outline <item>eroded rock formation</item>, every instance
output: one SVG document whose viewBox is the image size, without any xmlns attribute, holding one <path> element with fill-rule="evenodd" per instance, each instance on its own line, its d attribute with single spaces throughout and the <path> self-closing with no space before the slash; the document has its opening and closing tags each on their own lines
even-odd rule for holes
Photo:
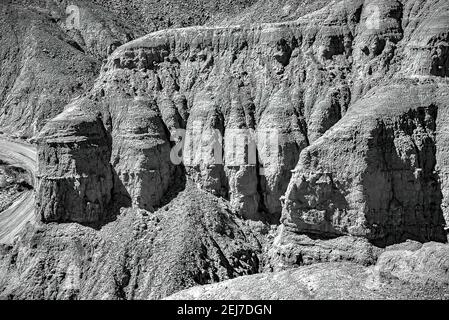
<svg viewBox="0 0 449 320">
<path fill-rule="evenodd" d="M 432 240 L 445 241 L 443 229 L 445 222 L 441 208 L 441 195 L 440 178 L 436 169 L 436 154 L 438 147 L 436 132 L 436 125 L 438 121 L 438 110 L 447 108 L 448 95 L 446 86 L 440 87 L 433 85 L 421 86 L 406 84 L 380 88 L 360 100 L 351 107 L 351 111 L 335 126 L 302 153 L 293 177 L 286 194 L 284 213 L 284 222 L 300 231 L 332 236 L 347 234 L 365 237 L 382 245 L 400 242 L 409 239 L 424 241 Z"/>
<path fill-rule="evenodd" d="M 57 117 L 47 122 L 38 135 L 39 167 L 37 190 L 37 210 L 43 224 L 27 230 L 15 245 L 3 248 L 0 269 L 0 296 L 16 298 L 162 298 L 189 286 L 215 282 L 260 271 L 277 272 L 243 279 L 242 285 L 230 282 L 235 289 L 229 297 L 242 298 L 249 285 L 252 298 L 342 298 L 345 292 L 356 298 L 414 297 L 444 297 L 447 292 L 447 243 L 447 226 L 449 222 L 449 192 L 447 152 L 449 5 L 445 0 L 347 0 L 336 2 L 323 1 L 301 8 L 288 1 L 281 9 L 284 22 L 234 25 L 191 27 L 157 31 L 119 46 L 116 37 L 126 36 L 118 26 L 101 44 L 94 41 L 100 29 L 80 28 L 90 58 L 107 56 L 96 81 L 81 95 L 73 99 Z M 221 298 L 225 284 L 185 292 L 176 297 Z M 59 274 L 40 287 L 33 286 L 45 273 Z M 6 112 L 0 112 L 0 124 L 11 119 Z M 242 21 L 250 9 L 228 21 Z M 335 292 L 337 281 L 346 290 Z M 38 270 L 44 261 L 55 262 Z M 49 116 L 62 111 L 59 105 Z M 417 241 L 394 246 L 409 239 Z M 264 7 L 259 1 L 253 8 Z M 292 279 L 293 287 L 284 286 Z"/>
<path fill-rule="evenodd" d="M 108 220 L 112 215 L 113 209 L 112 205 L 113 173 L 109 161 L 111 156 L 107 133 L 100 119 L 94 117 L 90 118 L 84 115 L 75 104 L 68 106 L 65 112 L 49 122 L 42 133 L 42 138 L 38 137 L 38 142 L 41 146 L 38 152 L 38 180 L 36 206 L 37 213 L 44 222 L 75 222 L 93 225 L 98 225 Z"/>
<path fill-rule="evenodd" d="M 430 299 L 447 299 L 449 290 L 447 267 L 449 262 L 447 253 L 448 245 L 433 243 L 424 244 L 421 249 L 419 244 L 407 243 L 401 248 L 390 248 L 380 256 L 379 261 L 375 266 L 366 268 L 358 264 L 346 262 L 334 262 L 322 263 L 284 271 L 247 276 L 236 279 L 228 280 L 221 283 L 199 286 L 176 293 L 166 299 L 207 300 L 237 300 L 242 299 L 253 300 L 323 300 L 328 299 L 347 300 Z M 437 259 L 430 258 L 431 255 Z"/>
<path fill-rule="evenodd" d="M 215 282 L 240 276 L 259 272 L 260 264 L 260 245 L 256 237 L 232 211 L 227 203 L 193 187 L 188 187 L 177 198 L 168 205 L 153 213 L 143 210 L 124 210 L 117 220 L 110 223 L 99 231 L 77 224 L 50 224 L 27 227 L 18 243 L 13 246 L 1 247 L 0 264 L 0 297 L 12 299 L 159 299 L 187 287 Z"/>
<path fill-rule="evenodd" d="M 87 113 L 99 113 L 112 140 L 112 166 L 123 189 L 116 191 L 135 207 L 146 208 L 157 206 L 173 178 L 175 170 L 169 155 L 176 130 L 186 128 L 184 163 L 188 177 L 201 188 L 229 199 L 237 210 L 247 218 L 277 221 L 282 211 L 280 198 L 290 184 L 284 208 L 284 221 L 291 220 L 304 232 L 324 232 L 330 235 L 351 234 L 389 243 L 412 237 L 418 240 L 441 240 L 443 223 L 439 209 L 439 180 L 435 172 L 437 147 L 436 135 L 438 109 L 445 109 L 445 85 L 442 76 L 446 70 L 444 49 L 438 51 L 441 57 L 415 47 L 415 42 L 444 47 L 445 21 L 417 8 L 410 2 L 350 0 L 324 7 L 293 22 L 219 28 L 194 27 L 156 32 L 121 46 L 110 56 L 84 106 L 79 106 Z M 247 143 L 235 143 L 233 136 L 239 130 L 254 131 L 257 152 L 254 162 Z M 447 8 L 438 1 L 427 1 L 430 7 Z M 274 138 L 277 142 L 277 151 L 266 147 Z M 380 17 L 374 26 L 372 7 Z M 264 135 L 271 130 L 277 134 L 267 140 Z M 427 56 L 416 59 L 416 50 Z M 403 191 L 395 190 L 395 185 L 404 185 Z M 448 12 L 440 9 L 436 15 L 443 16 Z M 410 191 L 417 196 L 403 199 Z M 310 162 L 309 175 L 303 172 Z M 131 155 L 138 161 L 129 163 Z M 295 167 L 295 177 L 289 181 Z"/>
</svg>

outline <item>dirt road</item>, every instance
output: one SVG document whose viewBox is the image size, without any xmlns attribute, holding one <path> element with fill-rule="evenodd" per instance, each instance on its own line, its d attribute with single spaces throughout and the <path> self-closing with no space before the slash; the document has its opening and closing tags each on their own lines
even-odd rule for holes
<svg viewBox="0 0 449 320">
<path fill-rule="evenodd" d="M 9 208 L 2 212 L 0 212 L 0 243 L 7 244 L 12 243 L 17 234 L 20 232 L 27 222 L 34 222 L 34 191 L 31 190 L 26 192 L 13 203 Z M 32 179 L 33 187 L 35 184 L 36 160 L 37 153 L 34 146 L 22 142 L 18 142 L 5 139 L 0 136 L 0 159 L 7 162 L 12 165 L 20 167 L 28 171 Z"/>
</svg>

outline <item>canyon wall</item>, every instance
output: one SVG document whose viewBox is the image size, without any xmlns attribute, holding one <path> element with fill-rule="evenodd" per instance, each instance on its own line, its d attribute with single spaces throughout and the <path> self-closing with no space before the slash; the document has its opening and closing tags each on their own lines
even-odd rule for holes
<svg viewBox="0 0 449 320">
<path fill-rule="evenodd" d="M 111 154 L 108 145 L 108 138 L 100 119 L 94 118 L 88 118 L 74 105 L 69 105 L 64 118 L 60 115 L 49 122 L 42 133 L 43 139 L 38 136 L 37 141 L 45 147 L 38 149 L 38 176 L 36 207 L 42 221 L 47 222 L 75 222 L 89 224 L 94 226 L 107 220 L 112 214 L 113 209 L 111 205 L 113 185 L 112 169 L 109 163 Z"/>
<path fill-rule="evenodd" d="M 288 284 L 319 275 L 324 289 L 317 297 L 341 297 L 340 284 L 354 297 L 399 297 L 409 297 L 408 293 L 447 294 L 447 245 L 430 242 L 446 242 L 449 219 L 449 199 L 447 129 L 449 90 L 449 5 L 446 0 L 346 0 L 315 2 L 302 8 L 289 1 L 273 6 L 275 23 L 246 24 L 258 17 L 249 7 L 228 21 L 218 19 L 216 25 L 160 30 L 131 41 L 140 31 L 129 32 L 126 25 L 109 24 L 115 19 L 104 17 L 104 24 L 82 25 L 80 31 L 66 30 L 50 12 L 32 13 L 46 20 L 35 29 L 24 26 L 23 38 L 40 30 L 57 32 L 49 46 L 69 52 L 44 61 L 36 54 L 49 49 L 19 55 L 27 67 L 20 69 L 9 48 L 22 52 L 12 36 L 0 40 L 13 42 L 3 56 L 13 61 L 0 91 L 0 127 L 34 137 L 38 147 L 36 212 L 41 222 L 27 228 L 12 246 L 0 246 L 0 298 L 112 298 L 117 299 L 162 298 L 182 289 L 264 271 L 282 272 L 242 279 L 243 288 L 255 281 L 263 288 L 268 283 L 267 293 L 253 296 L 271 297 L 284 288 L 284 296 L 295 297 L 298 291 L 310 298 L 309 286 L 300 283 L 293 294 Z M 46 102 L 41 104 L 25 103 L 28 89 L 34 92 L 73 87 L 60 79 L 83 84 L 56 104 Z M 34 77 L 43 74 L 49 82 L 37 81 L 38 86 L 20 85 L 20 107 L 10 108 L 10 88 L 18 84 L 30 69 Z M 64 73 L 42 74 L 41 70 L 53 70 L 58 61 L 73 62 L 69 76 Z M 220 296 L 222 285 L 200 289 L 207 297 Z M 423 245 L 410 241 L 398 249 L 396 244 L 409 240 L 431 243 Z M 241 287 L 231 283 L 238 298 Z M 256 2 L 257 13 L 267 4 Z M 28 128 L 38 118 L 35 131 Z M 79 58 L 63 60 L 70 53 Z M 296 271 L 282 271 L 294 267 L 302 267 Z M 47 42 L 38 40 L 36 49 Z M 197 289 L 184 293 L 189 298 Z M 345 280 L 331 278 L 343 274 Z M 266 12 L 259 17 L 270 20 Z M 355 280 L 358 290 L 351 291 Z"/>
<path fill-rule="evenodd" d="M 118 46 L 144 34 L 139 28 L 131 26 L 115 15 L 88 2 L 77 1 L 76 12 L 66 11 L 69 6 L 75 7 L 75 3 L 32 0 L 7 0 L 0 3 L 0 28 L 2 35 L 0 42 L 1 71 L 0 78 L 0 130 L 11 135 L 28 138 L 38 134 L 47 121 L 60 113 L 69 102 L 91 88 L 101 66 L 101 61 Z"/>
<path fill-rule="evenodd" d="M 193 27 L 155 32 L 119 47 L 108 59 L 91 91 L 77 103 L 83 112 L 101 118 L 110 140 L 111 163 L 115 181 L 113 195 L 116 203 L 147 209 L 158 206 L 177 175 L 186 173 L 188 178 L 202 188 L 230 200 L 236 212 L 247 218 L 276 222 L 280 219 L 295 231 L 320 234 L 331 237 L 346 234 L 363 236 L 380 243 L 391 243 L 411 237 L 420 240 L 443 240 L 444 214 L 441 209 L 444 177 L 439 177 L 437 159 L 441 151 L 437 134 L 441 120 L 438 115 L 446 109 L 447 39 L 447 5 L 437 1 L 427 1 L 422 8 L 417 2 L 349 0 L 330 5 L 291 22 L 229 27 Z M 173 162 L 169 149 L 179 142 L 183 143 L 183 166 Z M 180 129 L 186 129 L 185 136 L 179 135 Z"/>
</svg>

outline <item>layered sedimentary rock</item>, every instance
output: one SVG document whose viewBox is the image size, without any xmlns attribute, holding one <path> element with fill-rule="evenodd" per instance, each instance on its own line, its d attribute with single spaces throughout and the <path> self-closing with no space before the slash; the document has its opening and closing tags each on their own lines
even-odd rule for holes
<svg viewBox="0 0 449 320">
<path fill-rule="evenodd" d="M 147 99 L 157 107 L 167 133 L 173 134 L 173 129 L 186 128 L 185 149 L 193 144 L 192 157 L 183 159 L 189 177 L 201 187 L 214 193 L 231 198 L 235 208 L 246 217 L 276 221 L 281 213 L 280 197 L 284 194 L 293 169 L 303 148 L 308 145 L 307 114 L 311 112 L 316 100 L 328 95 L 329 85 L 322 87 L 317 78 L 313 84 L 305 83 L 306 77 L 322 77 L 322 72 L 312 62 L 312 51 L 322 44 L 331 47 L 332 30 L 319 31 L 312 22 L 304 20 L 287 24 L 272 24 L 243 27 L 219 28 L 191 28 L 171 30 L 155 33 L 124 45 L 111 55 L 89 97 L 100 113 L 112 138 L 113 158 L 111 162 L 133 203 L 139 206 L 139 193 L 145 193 L 149 186 L 134 194 L 135 185 L 127 189 L 125 180 L 129 170 L 122 154 L 126 141 L 120 137 L 122 119 L 129 101 Z M 246 129 L 253 130 L 257 149 L 255 156 L 249 154 L 248 145 L 241 141 L 235 146 L 236 154 L 240 154 L 239 164 L 227 154 L 223 155 L 223 141 L 230 137 L 227 130 Z M 162 180 L 170 178 L 170 169 L 155 168 Z M 355 6 L 348 14 L 354 22 L 347 31 L 355 30 L 357 15 Z M 159 194 L 147 205 L 156 205 L 166 188 L 162 181 Z M 339 115 L 331 114 L 332 120 L 323 122 L 335 122 L 347 108 L 342 106 Z M 322 20 L 335 11 L 328 11 L 311 20 Z M 167 141 L 172 137 L 168 135 L 161 139 Z M 347 99 L 341 98 L 342 104 L 347 103 Z M 342 14 L 342 23 L 348 16 Z M 222 145 L 217 148 L 213 147 L 217 143 Z M 167 159 L 164 154 L 161 159 Z"/>
<path fill-rule="evenodd" d="M 106 132 L 100 119 L 87 116 L 79 108 L 75 102 L 67 108 L 65 112 L 50 121 L 38 139 L 40 146 L 38 153 L 38 179 L 36 204 L 37 212 L 43 222 L 76 222 L 93 225 L 97 225 L 107 220 L 112 216 L 113 209 L 112 204 L 113 176 L 112 169 L 109 162 L 110 158 L 110 148 Z"/>
<path fill-rule="evenodd" d="M 131 28 L 118 17 L 104 9 L 82 1 L 77 2 L 28 0 L 7 0 L 0 3 L 0 28 L 2 36 L 0 40 L 1 71 L 0 78 L 0 126 L 2 131 L 18 136 L 31 137 L 37 134 L 47 121 L 59 114 L 70 101 L 90 88 L 101 66 L 101 61 L 118 46 L 143 34 L 138 28 Z"/>
<path fill-rule="evenodd" d="M 442 225 L 435 154 L 438 109 L 445 109 L 444 95 L 447 87 L 441 81 L 446 68 L 444 46 L 446 6 L 435 0 L 426 2 L 429 7 L 419 9 L 410 2 L 348 0 L 324 7 L 293 22 L 221 28 L 194 27 L 156 32 L 121 46 L 110 56 L 90 94 L 85 109 L 99 113 L 111 137 L 113 171 L 117 173 L 115 194 L 134 206 L 147 209 L 158 205 L 173 179 L 176 164 L 169 153 L 169 148 L 182 139 L 187 176 L 201 188 L 229 199 L 236 211 L 248 218 L 278 221 L 282 210 L 281 199 L 290 183 L 282 219 L 296 224 L 300 232 L 324 233 L 330 236 L 352 234 L 387 243 L 413 238 L 420 240 L 442 240 Z M 416 42 L 440 49 L 434 53 L 416 47 Z M 441 8 L 434 18 L 429 13 L 430 8 Z M 400 192 L 394 186 L 403 184 L 407 187 Z M 419 60 L 415 59 L 417 49 L 422 56 Z M 185 127 L 185 136 L 176 134 Z M 140 160 L 131 164 L 130 156 Z M 400 99 L 405 94 L 410 100 Z M 295 167 L 295 176 L 290 180 Z"/>
<path fill-rule="evenodd" d="M 427 1 L 425 8 L 418 7 L 418 2 L 410 1 L 406 3 L 377 1 L 369 4 L 376 4 L 381 17 L 386 14 L 385 19 L 377 20 L 378 26 L 369 32 L 361 32 L 356 38 L 362 44 L 354 47 L 354 58 L 362 55 L 360 66 L 355 59 L 357 81 L 352 92 L 352 104 L 346 114 L 339 122 L 303 151 L 288 189 L 283 210 L 283 222 L 294 230 L 329 237 L 347 234 L 365 237 L 380 245 L 398 242 L 408 239 L 446 241 L 444 230 L 446 210 L 445 200 L 446 188 L 444 142 L 446 138 L 444 116 L 448 101 L 448 87 L 444 77 L 446 70 L 444 49 L 447 45 L 448 16 L 447 5 L 437 1 Z M 432 16 L 424 11 L 432 7 L 440 9 Z"/>
</svg>

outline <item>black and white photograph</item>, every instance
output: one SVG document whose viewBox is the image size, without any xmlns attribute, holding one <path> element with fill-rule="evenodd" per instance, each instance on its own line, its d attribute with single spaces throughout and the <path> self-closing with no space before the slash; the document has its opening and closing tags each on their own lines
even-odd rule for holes
<svg viewBox="0 0 449 320">
<path fill-rule="evenodd" d="M 138 300 L 165 306 L 163 318 L 187 319 L 265 317 L 277 315 L 283 303 L 298 311 L 304 301 L 449 301 L 449 0 L 0 0 L 0 300 L 38 301 L 59 300 Z"/>
</svg>

